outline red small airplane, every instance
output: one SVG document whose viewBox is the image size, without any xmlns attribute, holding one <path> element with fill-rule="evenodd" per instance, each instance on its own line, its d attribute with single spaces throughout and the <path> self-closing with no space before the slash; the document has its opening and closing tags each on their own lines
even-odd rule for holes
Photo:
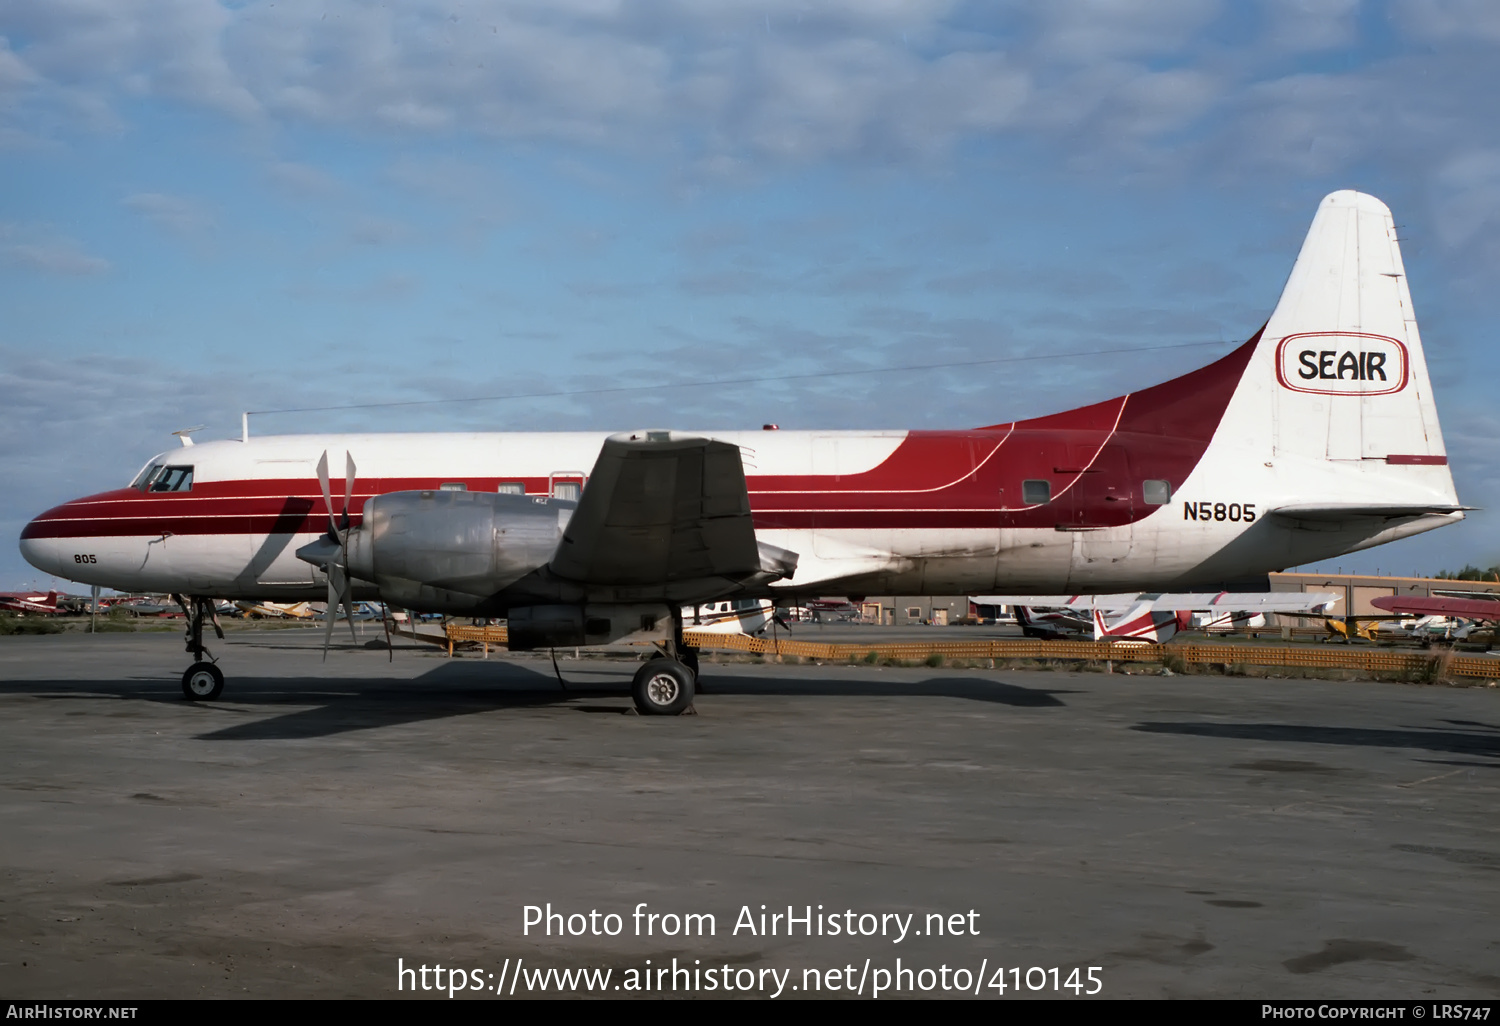
<svg viewBox="0 0 1500 1026">
<path fill-rule="evenodd" d="M 30 592 L 0 593 L 0 611 L 47 615 L 59 615 L 67 611 L 58 605 L 59 593 L 54 590 L 46 593 Z"/>
<path fill-rule="evenodd" d="M 1417 616 L 1444 616 L 1500 623 L 1500 600 L 1492 598 L 1422 597 L 1390 595 L 1373 598 L 1370 603 L 1377 608 L 1395 613 Z"/>
</svg>

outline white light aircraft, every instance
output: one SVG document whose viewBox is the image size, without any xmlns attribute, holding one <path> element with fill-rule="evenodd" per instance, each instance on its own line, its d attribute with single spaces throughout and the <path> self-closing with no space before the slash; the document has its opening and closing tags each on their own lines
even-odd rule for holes
<svg viewBox="0 0 1500 1026">
<path fill-rule="evenodd" d="M 320 618 L 320 613 L 307 601 L 292 603 L 279 603 L 268 601 L 257 601 L 241 600 L 233 603 L 239 612 L 252 617 L 275 619 L 294 619 L 303 620 Z"/>
<path fill-rule="evenodd" d="M 81 498 L 44 512 L 23 529 L 24 558 L 46 573 L 123 590 L 179 593 L 192 605 L 183 692 L 192 700 L 217 697 L 224 677 L 202 645 L 202 627 L 216 597 L 286 601 L 371 599 L 418 611 L 508 619 L 512 649 L 605 643 L 631 636 L 660 639 L 666 655 L 642 666 L 632 693 L 642 713 L 680 713 L 691 704 L 696 678 L 680 642 L 681 606 L 731 599 L 835 595 L 1151 591 L 1254 590 L 1270 572 L 1406 537 L 1461 520 L 1393 220 L 1383 202 L 1344 190 L 1323 199 L 1278 304 L 1261 330 L 1224 358 L 1155 386 L 1055 415 L 964 430 L 293 435 L 206 442 L 154 457 L 127 487 Z M 329 459 L 345 476 L 330 481 Z"/>
<path fill-rule="evenodd" d="M 680 610 L 684 620 L 684 629 L 707 634 L 759 634 L 771 623 L 776 613 L 773 602 L 768 599 L 742 599 L 737 599 L 684 607 Z"/>
<path fill-rule="evenodd" d="M 971 597 L 973 605 L 1013 607 L 1026 636 L 1067 638 L 1091 632 L 1095 641 L 1108 640 L 1165 643 L 1181 631 L 1194 627 L 1194 613 L 1209 614 L 1197 629 L 1229 626 L 1269 612 L 1293 614 L 1328 614 L 1342 598 L 1338 593 L 1135 593 L 1094 595 L 1004 595 Z"/>
</svg>

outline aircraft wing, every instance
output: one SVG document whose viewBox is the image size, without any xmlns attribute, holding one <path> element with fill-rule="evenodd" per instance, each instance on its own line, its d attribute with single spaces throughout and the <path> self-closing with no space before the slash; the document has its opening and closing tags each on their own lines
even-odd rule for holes
<svg viewBox="0 0 1500 1026">
<path fill-rule="evenodd" d="M 999 595 L 969 596 L 969 603 L 977 605 L 1021 606 L 1036 609 L 1054 609 L 1065 608 L 1075 610 L 1123 610 L 1133 607 L 1141 597 L 1138 593 L 1103 595 Z"/>
<path fill-rule="evenodd" d="M 664 431 L 614 435 L 607 439 L 548 567 L 559 577 L 594 585 L 649 587 L 708 578 L 742 579 L 765 572 L 776 578 L 792 575 L 797 555 L 756 542 L 741 455 L 737 445 Z"/>
<path fill-rule="evenodd" d="M 1375 607 L 1393 612 L 1422 616 L 1435 615 L 1494 621 L 1500 621 L 1500 601 L 1483 599 L 1429 598 L 1397 596 L 1377 596 L 1370 601 Z"/>
<path fill-rule="evenodd" d="M 1205 592 L 1201 593 L 1138 593 L 1099 595 L 978 596 L 969 598 L 972 603 L 986 605 L 1017 605 L 1035 608 L 1063 608 L 1104 612 L 1145 611 L 1201 611 L 1230 610 L 1238 612 L 1327 612 L 1343 598 L 1337 593 L 1255 592 Z"/>
</svg>

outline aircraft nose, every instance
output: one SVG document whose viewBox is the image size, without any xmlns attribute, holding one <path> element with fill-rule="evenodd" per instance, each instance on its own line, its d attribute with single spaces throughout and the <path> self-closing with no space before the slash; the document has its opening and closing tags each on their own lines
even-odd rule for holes
<svg viewBox="0 0 1500 1026">
<path fill-rule="evenodd" d="M 28 563 L 49 576 L 64 576 L 58 552 L 58 539 L 28 537 L 23 534 L 19 544 L 21 553 Z"/>
<path fill-rule="evenodd" d="M 59 521 L 69 519 L 71 503 L 66 503 L 47 511 L 30 521 L 20 534 L 19 545 L 21 553 L 28 563 L 48 575 L 76 579 L 76 568 L 64 560 L 70 558 L 69 538 L 60 537 Z"/>
</svg>

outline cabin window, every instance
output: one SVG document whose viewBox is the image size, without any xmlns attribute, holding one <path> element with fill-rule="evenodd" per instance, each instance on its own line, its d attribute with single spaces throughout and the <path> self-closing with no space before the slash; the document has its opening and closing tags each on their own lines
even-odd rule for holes
<svg viewBox="0 0 1500 1026">
<path fill-rule="evenodd" d="M 192 490 L 193 472 L 194 468 L 190 466 L 164 466 L 147 478 L 145 490 L 155 493 L 160 492 L 188 492 Z"/>
<path fill-rule="evenodd" d="M 575 501 L 579 499 L 581 492 L 581 485 L 575 481 L 568 482 L 558 481 L 553 484 L 553 497 L 557 499 Z"/>
<path fill-rule="evenodd" d="M 1050 482 L 1046 480 L 1025 480 L 1022 484 L 1022 501 L 1026 506 L 1048 504 L 1051 498 L 1050 489 Z"/>
<path fill-rule="evenodd" d="M 1145 503 L 1149 505 L 1162 505 L 1171 502 L 1172 488 L 1170 482 L 1165 480 L 1145 480 L 1143 484 L 1143 498 Z"/>
<path fill-rule="evenodd" d="M 466 483 L 458 482 L 452 482 L 448 483 L 441 483 L 439 491 L 462 492 L 467 491 L 467 487 Z"/>
<path fill-rule="evenodd" d="M 497 485 L 497 492 L 501 494 L 507 494 L 524 495 L 526 491 L 524 482 L 510 481 L 508 482 L 502 482 Z"/>
</svg>

